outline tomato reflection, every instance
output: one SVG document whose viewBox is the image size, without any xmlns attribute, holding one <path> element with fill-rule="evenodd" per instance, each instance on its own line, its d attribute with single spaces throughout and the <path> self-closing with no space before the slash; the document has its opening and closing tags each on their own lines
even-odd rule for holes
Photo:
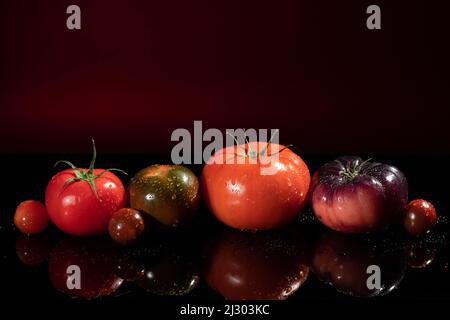
<svg viewBox="0 0 450 320">
<path fill-rule="evenodd" d="M 150 250 L 150 254 L 140 256 L 140 260 L 144 267 L 144 275 L 137 280 L 138 286 L 150 293 L 158 295 L 162 295 L 177 296 L 184 295 L 192 291 L 198 283 L 200 278 L 198 270 L 196 256 L 192 249 L 195 245 L 190 245 L 185 239 L 183 244 L 169 244 L 162 241 L 158 243 L 154 243 Z"/>
<path fill-rule="evenodd" d="M 48 258 L 51 246 L 50 240 L 47 234 L 41 234 L 32 236 L 28 236 L 24 234 L 21 234 L 17 237 L 15 246 L 18 259 L 26 266 L 36 266 L 46 261 Z"/>
<path fill-rule="evenodd" d="M 53 249 L 50 254 L 48 268 L 50 280 L 54 287 L 60 291 L 68 294 L 74 296 L 89 298 L 101 296 L 109 295 L 116 291 L 124 281 L 116 275 L 114 266 L 116 255 L 115 245 L 108 238 L 87 238 L 67 237 L 59 242 Z M 71 274 L 67 269 L 73 265 L 80 267 L 80 289 L 69 289 L 67 283 Z"/>
<path fill-rule="evenodd" d="M 291 233 L 290 230 L 285 229 L 275 232 L 264 232 L 250 233 L 233 230 L 226 230 L 217 237 L 206 250 L 204 269 L 204 276 L 209 285 L 227 299 L 245 300 L 254 299 L 280 300 L 286 298 L 292 294 L 306 281 L 309 271 L 308 262 L 307 244 L 304 240 L 301 229 Z"/>
<path fill-rule="evenodd" d="M 361 235 L 355 235 L 343 234 L 326 230 L 320 235 L 312 262 L 312 270 L 319 279 L 332 285 L 339 291 L 348 294 L 361 297 L 371 297 L 386 294 L 396 288 L 403 278 L 406 268 L 405 252 L 401 249 L 384 252 L 378 249 L 377 241 L 368 239 Z M 381 284 L 380 288 L 374 288 L 367 285 L 368 278 L 376 272 L 367 269 L 373 265 L 380 267 L 380 280 Z"/>
<path fill-rule="evenodd" d="M 408 265 L 412 268 L 424 268 L 430 265 L 433 261 L 436 255 L 437 249 L 430 244 L 418 241 L 416 242 L 412 242 L 408 244 L 407 249 L 407 261 Z"/>
</svg>

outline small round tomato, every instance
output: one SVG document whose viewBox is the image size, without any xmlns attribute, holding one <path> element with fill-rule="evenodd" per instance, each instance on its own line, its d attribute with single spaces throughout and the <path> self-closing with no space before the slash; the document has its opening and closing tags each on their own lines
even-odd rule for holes
<svg viewBox="0 0 450 320">
<path fill-rule="evenodd" d="M 310 184 L 310 176 L 308 168 L 301 158 L 289 149 L 281 145 L 264 142 L 251 142 L 243 146 L 230 146 L 215 153 L 208 161 L 203 170 L 201 180 L 204 197 L 210 211 L 223 223 L 234 228 L 244 230 L 251 230 L 270 229 L 283 226 L 293 220 L 299 213 L 306 203 Z"/>
<path fill-rule="evenodd" d="M 71 168 L 58 173 L 52 177 L 46 188 L 45 197 L 45 201 L 49 216 L 53 223 L 59 228 L 67 233 L 75 235 L 93 235 L 107 232 L 109 221 L 113 213 L 124 206 L 126 202 L 126 194 L 124 186 L 118 177 L 110 171 L 124 171 L 117 169 L 94 169 L 96 156 L 95 143 L 94 145 L 94 154 L 89 169 L 79 169 L 67 161 L 60 161 L 71 166 Z"/>
<path fill-rule="evenodd" d="M 43 231 L 47 228 L 49 221 L 47 211 L 45 207 L 41 202 L 33 200 L 28 200 L 19 204 L 16 210 L 14 217 L 14 223 L 17 228 L 22 232 L 26 234 L 34 234 L 39 233 Z"/>
<path fill-rule="evenodd" d="M 114 241 L 122 245 L 126 245 L 130 244 L 138 239 L 140 235 L 144 232 L 144 220 L 139 212 L 139 211 L 129 208 L 122 208 L 113 214 L 109 223 L 108 231 L 111 237 Z"/>
<path fill-rule="evenodd" d="M 404 226 L 407 232 L 415 236 L 419 236 L 428 232 L 434 227 L 437 221 L 437 217 L 435 207 L 429 202 L 421 199 L 417 199 L 410 202 L 407 207 L 406 212 L 404 219 Z"/>
<path fill-rule="evenodd" d="M 130 205 L 133 208 L 146 213 L 158 221 L 165 226 L 171 226 L 175 227 L 183 223 L 191 220 L 195 215 L 198 209 L 200 200 L 199 193 L 199 184 L 197 178 L 190 170 L 185 167 L 176 165 L 153 165 L 139 171 L 131 180 L 128 189 Z"/>
</svg>

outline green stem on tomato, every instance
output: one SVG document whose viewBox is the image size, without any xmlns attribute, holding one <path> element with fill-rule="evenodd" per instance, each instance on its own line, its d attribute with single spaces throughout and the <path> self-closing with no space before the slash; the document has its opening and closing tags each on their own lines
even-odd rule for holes
<svg viewBox="0 0 450 320">
<path fill-rule="evenodd" d="M 65 187 L 73 182 L 80 181 L 84 181 L 89 184 L 97 199 L 99 199 L 98 194 L 96 190 L 94 181 L 103 175 L 107 172 L 113 171 L 117 171 L 127 175 L 127 173 L 123 170 L 115 168 L 108 168 L 96 175 L 94 175 L 95 164 L 97 153 L 94 139 L 92 139 L 93 151 L 93 155 L 88 170 L 81 170 L 74 165 L 70 162 L 66 160 L 60 160 L 56 162 L 54 166 L 56 167 L 58 164 L 63 163 L 69 166 L 72 170 L 75 176 L 70 178 L 65 181 L 64 186 Z"/>
</svg>

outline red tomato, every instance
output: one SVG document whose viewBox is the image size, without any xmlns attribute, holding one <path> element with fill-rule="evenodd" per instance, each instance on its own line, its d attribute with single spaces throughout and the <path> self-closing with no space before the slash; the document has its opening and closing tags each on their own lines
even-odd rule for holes
<svg viewBox="0 0 450 320">
<path fill-rule="evenodd" d="M 16 210 L 14 217 L 14 223 L 17 228 L 22 232 L 26 234 L 34 234 L 39 233 L 43 231 L 47 228 L 49 221 L 46 208 L 44 206 L 41 202 L 33 200 L 28 200 L 19 204 Z"/>
<path fill-rule="evenodd" d="M 45 195 L 47 208 L 49 216 L 53 223 L 62 230 L 70 234 L 77 235 L 91 235 L 107 232 L 109 220 L 114 212 L 126 205 L 126 193 L 123 185 L 119 178 L 109 171 L 119 169 L 94 169 L 96 153 L 94 144 L 94 155 L 89 169 L 79 169 L 75 167 L 70 163 L 66 161 L 62 161 L 73 168 L 65 170 L 54 175 L 48 184 Z"/>
<path fill-rule="evenodd" d="M 239 229 L 247 229 L 251 230 L 276 228 L 288 223 L 296 217 L 305 204 L 310 183 L 310 176 L 308 168 L 301 158 L 289 149 L 277 144 L 270 144 L 266 150 L 267 142 L 251 142 L 245 145 L 245 150 L 240 146 L 231 146 L 216 152 L 208 161 L 203 170 L 201 179 L 205 200 L 210 210 L 218 219 L 227 225 Z M 270 169 L 272 174 L 262 174 L 264 169 Z M 259 154 L 255 150 L 262 150 Z"/>
</svg>

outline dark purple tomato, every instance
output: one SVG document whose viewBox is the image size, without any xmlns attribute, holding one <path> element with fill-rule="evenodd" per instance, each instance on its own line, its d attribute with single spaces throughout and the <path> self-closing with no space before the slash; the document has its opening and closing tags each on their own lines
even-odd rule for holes
<svg viewBox="0 0 450 320">
<path fill-rule="evenodd" d="M 434 206 L 429 202 L 421 199 L 417 199 L 410 202 L 407 206 L 405 215 L 404 220 L 404 226 L 408 233 L 415 236 L 419 236 L 424 234 L 430 231 L 435 225 L 437 221 L 437 215 Z"/>
<path fill-rule="evenodd" d="M 321 233 L 317 242 L 311 268 L 315 275 L 321 280 L 331 285 L 338 291 L 347 294 L 360 297 L 372 297 L 387 294 L 397 287 L 403 278 L 406 270 L 406 264 L 405 255 L 403 250 L 392 251 L 391 249 L 384 251 L 375 249 L 383 246 L 375 240 L 369 241 L 360 235 L 346 234 L 335 232 L 327 229 L 326 232 Z M 369 277 L 375 273 L 368 267 L 375 266 L 379 267 L 380 273 L 380 280 L 379 287 L 370 287 L 367 285 Z"/>
<path fill-rule="evenodd" d="M 126 245 L 130 244 L 134 242 L 143 234 L 145 226 L 144 224 L 144 220 L 139 212 L 139 211 L 129 208 L 122 208 L 115 212 L 112 216 L 109 222 L 108 230 L 111 237 L 114 241 L 122 245 Z"/>
<path fill-rule="evenodd" d="M 357 233 L 374 231 L 400 221 L 408 200 L 408 186 L 406 178 L 401 171 L 392 166 L 375 162 L 365 161 L 358 157 L 341 157 L 336 160 L 326 164 L 318 170 L 318 180 L 312 192 L 312 207 L 317 218 L 324 224 L 330 228 L 341 232 L 352 233 Z"/>
<path fill-rule="evenodd" d="M 199 183 L 197 178 L 190 170 L 185 167 L 176 165 L 153 165 L 139 171 L 132 179 L 128 188 L 130 206 L 151 216 L 165 226 L 175 227 L 191 220 L 195 215 L 198 209 L 200 201 L 199 192 Z"/>
</svg>

